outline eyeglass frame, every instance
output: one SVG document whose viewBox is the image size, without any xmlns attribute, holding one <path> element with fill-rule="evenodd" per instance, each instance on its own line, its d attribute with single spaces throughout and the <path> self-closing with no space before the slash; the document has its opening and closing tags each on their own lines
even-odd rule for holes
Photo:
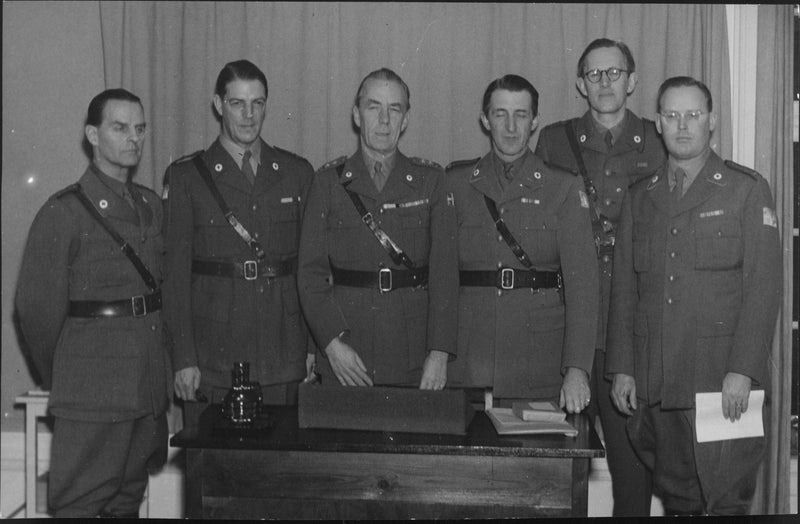
<svg viewBox="0 0 800 524">
<path fill-rule="evenodd" d="M 658 112 L 658 114 L 665 123 L 678 125 L 681 121 L 690 122 L 699 122 L 702 116 L 711 114 L 711 112 L 699 109 L 695 109 L 683 112 L 673 111 Z"/>
<path fill-rule="evenodd" d="M 587 81 L 593 84 L 601 82 L 604 73 L 606 77 L 611 83 L 615 82 L 620 79 L 623 73 L 629 73 L 631 71 L 615 67 L 611 67 L 604 70 L 600 70 L 599 68 L 592 69 L 583 73 L 582 77 Z M 609 72 L 613 70 L 618 71 L 618 76 L 612 79 Z M 593 80 L 588 76 L 593 73 L 596 73 L 600 76 L 595 80 Z"/>
</svg>

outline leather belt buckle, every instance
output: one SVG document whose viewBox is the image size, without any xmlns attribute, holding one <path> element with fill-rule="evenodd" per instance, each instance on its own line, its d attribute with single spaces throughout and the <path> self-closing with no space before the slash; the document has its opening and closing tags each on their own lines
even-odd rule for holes
<svg viewBox="0 0 800 524">
<path fill-rule="evenodd" d="M 500 285 L 501 289 L 508 290 L 514 289 L 515 277 L 515 272 L 513 268 L 503 268 L 500 272 Z"/>
<path fill-rule="evenodd" d="M 379 272 L 379 289 L 381 293 L 389 292 L 392 291 L 392 272 L 390 268 L 382 268 Z"/>
<path fill-rule="evenodd" d="M 258 270 L 257 261 L 253 260 L 248 260 L 243 263 L 243 275 L 245 280 L 253 280 L 257 279 L 258 275 Z"/>
<path fill-rule="evenodd" d="M 131 298 L 132 313 L 134 317 L 138 317 L 143 316 L 147 314 L 147 308 L 145 298 L 142 294 Z"/>
</svg>

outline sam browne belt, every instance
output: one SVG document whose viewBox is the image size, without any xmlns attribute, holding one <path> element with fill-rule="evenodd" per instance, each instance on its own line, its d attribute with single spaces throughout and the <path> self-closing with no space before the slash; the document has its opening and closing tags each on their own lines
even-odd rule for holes
<svg viewBox="0 0 800 524">
<path fill-rule="evenodd" d="M 507 290 L 525 288 L 533 289 L 562 288 L 562 281 L 560 272 L 548 272 L 508 268 L 502 268 L 495 271 L 475 271 L 463 270 L 459 271 L 460 286 L 477 286 L 494 287 Z"/>
<path fill-rule="evenodd" d="M 72 317 L 140 317 L 161 310 L 162 304 L 161 290 L 159 290 L 151 294 L 135 296 L 127 299 L 112 301 L 70 301 L 69 306 L 68 315 Z"/>
<path fill-rule="evenodd" d="M 297 264 L 296 257 L 280 261 L 252 260 L 241 262 L 222 262 L 196 259 L 192 260 L 192 272 L 201 275 L 235 278 L 242 278 L 246 280 L 255 280 L 259 278 L 272 278 L 291 275 L 296 272 Z"/>
<path fill-rule="evenodd" d="M 386 268 L 376 271 L 362 271 L 337 268 L 331 264 L 331 269 L 334 285 L 379 289 L 382 293 L 391 291 L 398 288 L 427 286 L 428 281 L 428 265 L 412 270 L 401 270 Z"/>
</svg>

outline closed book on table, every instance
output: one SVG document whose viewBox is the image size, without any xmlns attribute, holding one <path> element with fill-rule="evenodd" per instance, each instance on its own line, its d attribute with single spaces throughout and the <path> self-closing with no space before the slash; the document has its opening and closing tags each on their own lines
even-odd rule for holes
<svg viewBox="0 0 800 524">
<path fill-rule="evenodd" d="M 532 401 L 528 402 L 512 402 L 512 412 L 523 421 L 538 421 L 561 422 L 566 421 L 566 413 L 557 405 L 551 401 Z"/>
<path fill-rule="evenodd" d="M 437 391 L 385 386 L 359 387 L 325 386 L 316 384 L 301 384 L 299 388 L 298 409 L 298 424 L 300 428 L 315 428 L 397 432 L 466 435 L 466 429 L 475 414 L 463 390 L 445 390 Z"/>
</svg>

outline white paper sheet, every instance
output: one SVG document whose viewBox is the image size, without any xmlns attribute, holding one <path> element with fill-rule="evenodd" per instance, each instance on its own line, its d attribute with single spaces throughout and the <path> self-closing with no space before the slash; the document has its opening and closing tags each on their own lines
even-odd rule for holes
<svg viewBox="0 0 800 524">
<path fill-rule="evenodd" d="M 696 393 L 696 430 L 698 443 L 764 436 L 762 413 L 764 397 L 764 390 L 754 390 L 750 392 L 747 410 L 738 421 L 733 422 L 723 417 L 721 398 L 722 392 Z"/>
</svg>

